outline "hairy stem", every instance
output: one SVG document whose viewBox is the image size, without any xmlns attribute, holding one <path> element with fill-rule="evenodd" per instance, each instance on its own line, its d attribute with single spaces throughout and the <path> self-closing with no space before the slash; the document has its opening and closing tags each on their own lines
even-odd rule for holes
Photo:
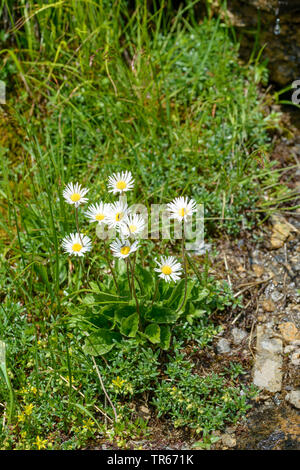
<svg viewBox="0 0 300 470">
<path fill-rule="evenodd" d="M 128 258 L 128 260 L 131 270 L 131 274 L 132 280 L 131 278 L 132 284 L 132 290 L 133 294 L 136 304 L 137 311 L 139 318 L 139 324 L 141 324 L 140 311 L 139 304 L 136 293 L 134 277 L 134 269 L 129 260 Z"/>
<path fill-rule="evenodd" d="M 116 277 L 111 261 L 109 257 L 109 254 L 105 243 L 104 242 L 105 255 L 107 262 L 108 262 L 111 273 L 112 274 L 116 289 L 119 293 L 119 288 Z"/>
<path fill-rule="evenodd" d="M 182 257 L 184 272 L 185 283 L 185 287 L 184 296 L 182 301 L 178 309 L 177 308 L 177 312 L 181 310 L 181 309 L 185 303 L 187 292 L 187 272 L 186 265 L 185 246 L 185 235 L 183 230 L 182 243 Z"/>
<path fill-rule="evenodd" d="M 118 418 L 116 410 L 107 392 L 103 382 L 102 377 L 100 373 L 99 369 L 94 358 L 94 356 L 92 356 L 92 360 L 98 376 L 100 383 L 102 389 L 106 397 L 112 408 L 114 414 L 115 422 L 119 421 L 118 420 Z"/>
</svg>

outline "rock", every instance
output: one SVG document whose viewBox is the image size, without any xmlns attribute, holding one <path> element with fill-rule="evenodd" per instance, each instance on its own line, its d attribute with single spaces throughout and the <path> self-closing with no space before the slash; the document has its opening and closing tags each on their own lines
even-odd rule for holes
<svg viewBox="0 0 300 470">
<path fill-rule="evenodd" d="M 276 290 L 271 293 L 271 298 L 273 302 L 278 302 L 284 298 L 284 294 L 279 292 L 280 291 Z"/>
<path fill-rule="evenodd" d="M 300 409 L 300 390 L 292 390 L 286 395 L 285 399 L 295 407 L 299 409 Z"/>
<path fill-rule="evenodd" d="M 151 415 L 149 408 L 147 406 L 142 405 L 139 409 L 142 414 L 143 414 L 145 419 L 149 419 L 150 417 L 150 413 Z"/>
<path fill-rule="evenodd" d="M 253 271 L 257 277 L 261 277 L 264 272 L 264 268 L 261 265 L 255 264 L 254 263 L 252 267 Z"/>
<path fill-rule="evenodd" d="M 236 268 L 238 272 L 245 272 L 246 271 L 244 267 L 245 266 L 240 265 Z"/>
<path fill-rule="evenodd" d="M 267 299 L 263 301 L 262 306 L 264 310 L 268 312 L 272 312 L 275 311 L 275 305 L 273 301 L 269 299 Z"/>
<path fill-rule="evenodd" d="M 284 241 L 281 240 L 274 236 L 272 236 L 270 240 L 271 246 L 273 249 L 277 249 L 281 248 L 284 244 Z"/>
<path fill-rule="evenodd" d="M 259 387 L 259 388 L 267 390 L 271 392 L 277 392 L 281 390 L 282 380 L 282 340 L 278 338 L 274 338 L 271 330 L 267 327 L 263 325 L 257 325 L 257 337 L 256 354 L 253 375 L 253 383 Z"/>
<path fill-rule="evenodd" d="M 217 346 L 217 352 L 220 354 L 225 354 L 230 352 L 230 350 L 231 350 L 229 341 L 224 338 L 222 338 L 218 341 Z"/>
<path fill-rule="evenodd" d="M 289 354 L 295 350 L 296 348 L 296 346 L 292 344 L 293 345 L 289 345 L 284 348 L 284 354 Z"/>
<path fill-rule="evenodd" d="M 288 238 L 293 230 L 292 226 L 283 219 L 277 216 L 273 216 L 272 219 L 273 224 L 272 231 L 271 240 L 270 240 L 272 248 L 276 249 L 281 247 L 285 244 L 284 243 Z"/>
<path fill-rule="evenodd" d="M 225 432 L 226 430 L 226 434 L 234 434 L 236 430 L 236 428 L 232 426 L 228 426 L 227 428 L 226 426 Z"/>
<path fill-rule="evenodd" d="M 285 323 L 281 323 L 278 327 L 284 340 L 286 343 L 290 343 L 296 341 L 300 339 L 300 333 L 297 328 L 295 324 L 291 322 L 283 322 Z"/>
<path fill-rule="evenodd" d="M 295 366 L 299 366 L 300 364 L 300 351 L 296 351 L 298 352 L 294 352 L 291 357 L 291 364 Z"/>
<path fill-rule="evenodd" d="M 233 328 L 232 333 L 233 340 L 234 344 L 239 344 L 247 337 L 247 333 L 245 330 L 238 328 Z"/>
<path fill-rule="evenodd" d="M 224 446 L 229 447 L 231 448 L 236 446 L 236 440 L 232 435 L 228 434 L 223 434 L 221 438 L 222 442 Z"/>
</svg>

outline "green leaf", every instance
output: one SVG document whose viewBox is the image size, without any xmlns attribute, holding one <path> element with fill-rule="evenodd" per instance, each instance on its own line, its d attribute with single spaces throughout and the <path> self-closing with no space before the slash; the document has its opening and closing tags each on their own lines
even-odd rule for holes
<svg viewBox="0 0 300 470">
<path fill-rule="evenodd" d="M 121 259 L 115 259 L 115 272 L 117 272 L 119 277 L 120 276 L 121 276 L 127 272 L 126 264 L 125 260 Z"/>
<path fill-rule="evenodd" d="M 128 305 L 124 306 L 116 307 L 114 314 L 115 321 L 119 323 L 120 323 L 124 320 L 123 319 L 127 318 L 134 313 L 136 313 L 136 306 L 135 304 L 133 305 Z"/>
<path fill-rule="evenodd" d="M 151 310 L 146 313 L 145 318 L 150 321 L 152 321 L 158 323 L 173 323 L 177 320 L 179 315 L 176 312 L 176 311 L 170 308 L 164 306 L 154 305 Z"/>
<path fill-rule="evenodd" d="M 99 285 L 96 282 L 92 281 L 91 281 L 89 285 L 90 288 L 93 292 L 97 294 L 101 292 L 100 289 Z"/>
<path fill-rule="evenodd" d="M 204 317 L 202 316 L 206 314 L 205 310 L 197 309 L 195 307 L 193 303 L 191 302 L 189 302 L 188 306 L 185 313 L 186 313 L 186 318 L 188 322 L 192 325 L 194 319 Z"/>
<path fill-rule="evenodd" d="M 168 350 L 170 346 L 171 334 L 170 327 L 168 326 L 160 326 L 160 341 L 159 346 L 164 350 Z"/>
<path fill-rule="evenodd" d="M 94 295 L 90 294 L 86 295 L 82 300 L 82 302 L 84 305 L 93 306 L 95 304 L 95 300 Z"/>
<path fill-rule="evenodd" d="M 84 353 L 96 356 L 105 354 L 111 350 L 114 346 L 116 342 L 121 340 L 121 336 L 117 333 L 104 329 L 99 329 L 88 337 L 86 339 L 83 348 Z"/>
<path fill-rule="evenodd" d="M 135 337 L 138 329 L 139 323 L 139 316 L 136 312 L 127 318 L 123 318 L 121 323 L 120 332 L 126 336 L 131 337 Z"/>
<path fill-rule="evenodd" d="M 191 292 L 195 285 L 195 281 L 192 281 L 188 280 L 187 285 L 187 290 L 185 300 L 183 304 L 180 309 L 180 312 L 183 312 L 185 309 L 187 303 L 191 296 Z M 185 293 L 185 289 L 184 289 L 181 296 L 178 300 L 178 309 L 181 304 L 183 300 Z"/>
<path fill-rule="evenodd" d="M 83 303 L 87 305 L 93 305 L 118 304 L 127 304 L 128 302 L 125 297 L 122 297 L 108 293 L 102 292 L 97 292 L 99 293 L 93 295 L 91 294 L 86 295 L 82 300 Z"/>
<path fill-rule="evenodd" d="M 205 298 L 209 296 L 210 294 L 209 290 L 204 288 L 203 290 L 199 291 L 196 299 L 193 300 L 197 301 L 201 301 Z"/>
<path fill-rule="evenodd" d="M 48 290 L 51 292 L 51 290 L 49 282 L 47 270 L 45 266 L 43 264 L 39 263 L 35 263 L 34 265 L 34 269 L 36 273 L 41 278 L 42 282 L 46 285 Z"/>
<path fill-rule="evenodd" d="M 97 420 L 95 419 L 93 415 L 87 408 L 82 405 L 78 403 L 76 403 L 70 402 L 70 404 L 75 406 L 76 407 L 92 419 L 96 425 L 99 429 L 102 429 L 99 424 Z"/>
<path fill-rule="evenodd" d="M 6 343 L 0 340 L 0 373 L 1 371 L 0 377 L 1 379 L 1 373 L 6 384 L 7 388 L 9 392 L 9 403 L 8 422 L 10 423 L 12 419 L 15 406 L 14 394 L 10 379 L 7 371 L 6 360 Z"/>
<path fill-rule="evenodd" d="M 179 304 L 178 300 L 183 296 L 185 287 L 185 280 L 183 279 L 181 279 L 175 286 L 170 297 L 168 299 L 166 303 L 169 307 L 170 306 L 177 304 L 178 305 Z"/>
<path fill-rule="evenodd" d="M 154 323 L 153 323 L 149 325 L 148 325 L 145 330 L 144 333 L 149 340 L 154 344 L 156 344 L 160 343 L 161 338 L 160 337 L 160 328 L 158 324 Z"/>
<path fill-rule="evenodd" d="M 136 273 L 139 279 L 144 291 L 143 293 L 147 293 L 149 294 L 154 288 L 154 277 L 150 272 L 149 270 L 144 268 L 140 265 L 136 265 Z"/>
</svg>

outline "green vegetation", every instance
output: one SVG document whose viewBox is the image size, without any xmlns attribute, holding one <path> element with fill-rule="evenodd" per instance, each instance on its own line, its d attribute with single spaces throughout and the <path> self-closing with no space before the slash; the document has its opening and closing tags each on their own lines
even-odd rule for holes
<svg viewBox="0 0 300 470">
<path fill-rule="evenodd" d="M 84 227 L 95 243 L 93 251 L 81 260 L 63 255 L 61 239 L 74 230 L 74 215 L 61 196 L 65 184 L 75 180 L 90 188 L 89 202 L 106 199 L 107 176 L 116 171 L 130 170 L 136 180 L 131 200 L 148 205 L 168 202 L 177 196 L 188 196 L 205 205 L 205 227 L 207 236 L 214 237 L 223 232 L 236 235 L 242 227 L 253 227 L 259 213 L 293 197 L 279 185 L 279 171 L 273 171 L 267 156 L 270 146 L 267 130 L 277 124 L 278 115 L 265 116 L 257 85 L 266 79 L 266 70 L 257 62 L 242 66 L 229 28 L 219 20 L 196 20 L 194 2 L 174 13 L 169 2 L 148 12 L 145 1 L 126 2 L 64 0 L 47 4 L 41 1 L 17 2 L 3 0 L 0 6 L 2 15 L 0 79 L 7 83 L 7 104 L 0 109 L 6 134 L 0 137 L 1 162 L 0 279 L 1 286 L 0 339 L 6 346 L 6 358 L 0 349 L 0 442 L 3 449 L 72 449 L 94 444 L 96 435 L 125 449 L 130 440 L 149 436 L 149 425 L 134 410 L 134 403 L 146 402 L 153 413 L 177 426 L 189 427 L 197 440 L 209 446 L 211 433 L 244 416 L 253 392 L 239 383 L 244 372 L 236 367 L 202 377 L 192 356 L 188 358 L 183 349 L 190 345 L 195 353 L 209 347 L 219 330 L 209 319 L 214 312 L 236 307 L 237 301 L 227 285 L 208 276 L 209 255 L 195 258 L 188 266 L 189 292 L 181 314 L 164 323 L 166 343 L 151 330 L 146 342 L 142 334 L 150 321 L 149 309 L 155 290 L 153 258 L 162 252 L 180 256 L 177 244 L 149 242 L 144 253 L 145 260 L 139 274 L 145 278 L 137 289 L 139 296 L 146 288 L 143 324 L 138 335 L 136 327 L 136 303 L 128 298 L 127 272 L 120 263 L 115 265 L 126 301 L 126 307 L 113 308 L 113 315 L 120 320 L 112 326 L 111 306 L 98 307 L 100 291 L 117 297 L 112 277 L 108 272 L 102 246 L 91 228 Z M 102 328 L 122 334 L 105 350 L 103 358 L 89 356 L 87 337 Z M 183 280 L 168 292 L 161 285 L 156 300 L 162 310 L 169 301 L 172 290 L 177 291 L 173 312 L 182 304 L 184 285 Z M 99 383 L 97 370 L 101 376 L 118 414 L 118 422 L 112 427 L 114 415 Z M 129 314 L 133 315 L 130 335 L 124 322 Z M 79 211 L 79 224 L 83 227 L 84 215 Z"/>
</svg>

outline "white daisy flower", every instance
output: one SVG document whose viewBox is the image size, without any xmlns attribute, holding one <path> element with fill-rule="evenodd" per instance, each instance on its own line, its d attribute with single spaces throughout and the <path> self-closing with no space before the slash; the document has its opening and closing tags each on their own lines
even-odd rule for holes
<svg viewBox="0 0 300 470">
<path fill-rule="evenodd" d="M 90 218 L 90 223 L 97 222 L 100 224 L 102 223 L 106 223 L 106 219 L 108 210 L 109 208 L 109 204 L 106 204 L 102 202 L 99 203 L 90 205 L 85 213 L 89 220 Z"/>
<path fill-rule="evenodd" d="M 72 184 L 74 183 L 69 183 L 66 187 L 63 192 L 63 197 L 65 198 L 66 202 L 70 204 L 74 204 L 76 208 L 77 207 L 81 204 L 85 203 L 88 199 L 84 197 L 87 193 L 88 189 L 84 188 L 83 189 L 79 183 Z"/>
<path fill-rule="evenodd" d="M 124 220 L 127 216 L 129 212 L 129 209 L 127 203 L 121 200 L 118 201 L 112 204 L 108 204 L 107 211 L 107 217 L 106 221 L 110 228 L 115 227 L 115 228 L 119 228 L 124 224 Z"/>
<path fill-rule="evenodd" d="M 117 239 L 112 243 L 111 243 L 110 247 L 113 253 L 113 256 L 120 258 L 124 258 L 128 257 L 131 253 L 136 251 L 138 248 L 138 242 L 136 241 L 131 244 L 128 240 L 121 240 Z"/>
<path fill-rule="evenodd" d="M 62 242 L 62 246 L 65 252 L 70 253 L 68 254 L 73 254 L 76 256 L 82 256 L 87 252 L 91 250 L 92 246 L 91 241 L 89 237 L 85 235 L 77 233 L 71 233 L 70 235 L 65 237 Z"/>
<path fill-rule="evenodd" d="M 195 212 L 197 208 L 196 203 L 193 199 L 190 199 L 190 200 L 186 197 L 177 197 L 179 198 L 175 198 L 172 202 L 167 205 L 167 209 L 171 214 L 171 218 L 174 218 L 180 221 L 184 220 L 185 221 Z"/>
<path fill-rule="evenodd" d="M 125 191 L 131 190 L 133 187 L 134 183 L 134 179 L 132 178 L 132 174 L 129 170 L 125 172 L 112 173 L 114 174 L 108 178 L 109 183 L 108 184 L 109 192 L 113 192 L 113 194 L 122 193 Z"/>
<path fill-rule="evenodd" d="M 156 264 L 157 262 L 158 268 L 154 268 L 155 271 L 160 273 L 159 277 L 165 280 L 166 282 L 175 281 L 179 280 L 181 275 L 182 269 L 181 263 L 177 262 L 176 258 L 172 256 L 168 257 L 161 256 L 160 261 L 156 260 L 155 259 Z"/>
<path fill-rule="evenodd" d="M 145 226 L 145 221 L 142 216 L 138 215 L 139 214 L 135 214 L 133 215 L 128 215 L 124 218 L 124 222 L 120 227 L 121 236 L 126 237 L 132 236 L 136 237 L 137 236 L 144 230 Z"/>
</svg>

